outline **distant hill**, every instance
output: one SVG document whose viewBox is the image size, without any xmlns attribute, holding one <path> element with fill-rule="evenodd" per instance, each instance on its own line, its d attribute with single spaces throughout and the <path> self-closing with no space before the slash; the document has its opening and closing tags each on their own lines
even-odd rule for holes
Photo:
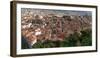
<svg viewBox="0 0 100 58">
<path fill-rule="evenodd" d="M 28 8 L 23 8 L 21 9 L 22 13 L 25 13 L 26 11 L 30 12 L 29 11 L 34 13 L 35 14 L 43 15 L 52 14 L 65 15 L 77 15 L 82 16 L 86 15 L 91 16 L 92 14 L 92 12 L 90 11 L 81 11 L 69 10 L 61 10 L 49 9 L 40 9 Z"/>
</svg>

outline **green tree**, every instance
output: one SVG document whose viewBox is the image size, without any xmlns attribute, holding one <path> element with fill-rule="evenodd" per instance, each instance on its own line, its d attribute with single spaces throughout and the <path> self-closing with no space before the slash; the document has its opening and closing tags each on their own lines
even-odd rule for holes
<svg viewBox="0 0 100 58">
<path fill-rule="evenodd" d="M 81 40 L 81 45 L 84 46 L 91 46 L 92 44 L 92 31 L 90 30 L 84 30 L 86 31 L 81 31 L 82 34 L 80 38 L 81 38 L 80 42 Z"/>
</svg>

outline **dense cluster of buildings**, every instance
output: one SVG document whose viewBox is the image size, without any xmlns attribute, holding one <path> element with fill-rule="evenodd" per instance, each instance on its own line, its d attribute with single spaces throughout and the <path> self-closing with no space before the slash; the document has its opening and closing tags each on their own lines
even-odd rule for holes
<svg viewBox="0 0 100 58">
<path fill-rule="evenodd" d="M 28 13 L 22 14 L 21 19 L 22 19 L 21 22 L 22 28 L 21 26 L 22 32 L 22 36 L 26 37 L 28 42 L 33 45 L 34 44 L 38 41 L 40 41 L 44 42 L 46 40 L 59 41 L 63 41 L 65 37 L 68 37 L 69 35 L 74 33 L 75 32 L 79 33 L 80 35 L 80 31 L 86 29 L 91 28 L 92 26 L 91 21 L 92 23 L 92 19 L 91 16 L 81 16 L 71 15 L 67 15 L 51 14 L 47 14 L 43 15 L 39 14 L 35 14 L 31 12 L 26 12 Z"/>
</svg>

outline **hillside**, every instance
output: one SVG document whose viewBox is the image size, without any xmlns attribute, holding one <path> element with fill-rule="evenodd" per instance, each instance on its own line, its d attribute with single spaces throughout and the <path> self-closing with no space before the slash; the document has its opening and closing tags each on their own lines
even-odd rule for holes
<svg viewBox="0 0 100 58">
<path fill-rule="evenodd" d="M 87 35 L 90 35 L 86 37 L 90 37 L 88 38 L 92 39 L 90 38 L 91 32 L 90 33 L 92 26 L 91 22 L 92 24 L 92 19 L 91 15 L 88 14 L 91 14 L 87 12 L 83 15 L 82 16 L 82 12 L 77 12 L 73 13 L 76 15 L 72 15 L 72 11 L 69 12 L 71 12 L 70 16 L 69 14 L 64 14 L 65 13 L 62 11 L 58 11 L 54 12 L 54 10 L 52 11 L 46 10 L 36 11 L 36 12 L 32 10 L 33 11 L 30 11 L 22 12 L 22 36 L 26 37 L 27 40 L 29 44 L 33 46 L 34 47 L 41 43 L 41 44 L 45 45 L 44 44 L 46 41 L 49 45 L 49 41 L 51 44 L 51 42 L 55 42 L 54 43 L 55 46 L 52 47 L 56 47 L 57 44 L 58 46 L 61 45 L 57 43 L 61 42 L 59 43 L 63 42 L 62 43 L 67 40 L 67 41 L 71 40 L 71 39 L 68 38 L 75 36 L 74 38 L 72 38 L 72 41 L 75 40 L 76 42 L 72 44 L 75 44 L 75 46 L 80 46 L 82 45 L 80 39 L 78 39 L 79 38 L 80 38 L 84 35 L 86 34 L 83 34 L 84 32 L 86 33 L 86 31 L 89 32 Z M 77 39 L 74 39 L 76 37 Z M 66 13 L 67 13 L 67 11 L 65 12 Z M 71 41 L 70 43 L 72 43 Z M 75 14 L 76 13 L 78 14 Z M 90 31 L 87 31 L 88 30 Z M 53 43 L 52 44 L 53 46 Z"/>
</svg>

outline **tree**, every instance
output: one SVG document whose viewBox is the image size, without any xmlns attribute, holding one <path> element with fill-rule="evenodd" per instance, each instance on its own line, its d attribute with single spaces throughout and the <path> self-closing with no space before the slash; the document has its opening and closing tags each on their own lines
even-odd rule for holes
<svg viewBox="0 0 100 58">
<path fill-rule="evenodd" d="M 80 42 L 81 40 L 81 45 L 84 46 L 91 46 L 92 44 L 92 31 L 90 30 L 84 30 L 86 31 L 81 31 L 82 34 L 80 38 L 81 38 Z"/>
</svg>

